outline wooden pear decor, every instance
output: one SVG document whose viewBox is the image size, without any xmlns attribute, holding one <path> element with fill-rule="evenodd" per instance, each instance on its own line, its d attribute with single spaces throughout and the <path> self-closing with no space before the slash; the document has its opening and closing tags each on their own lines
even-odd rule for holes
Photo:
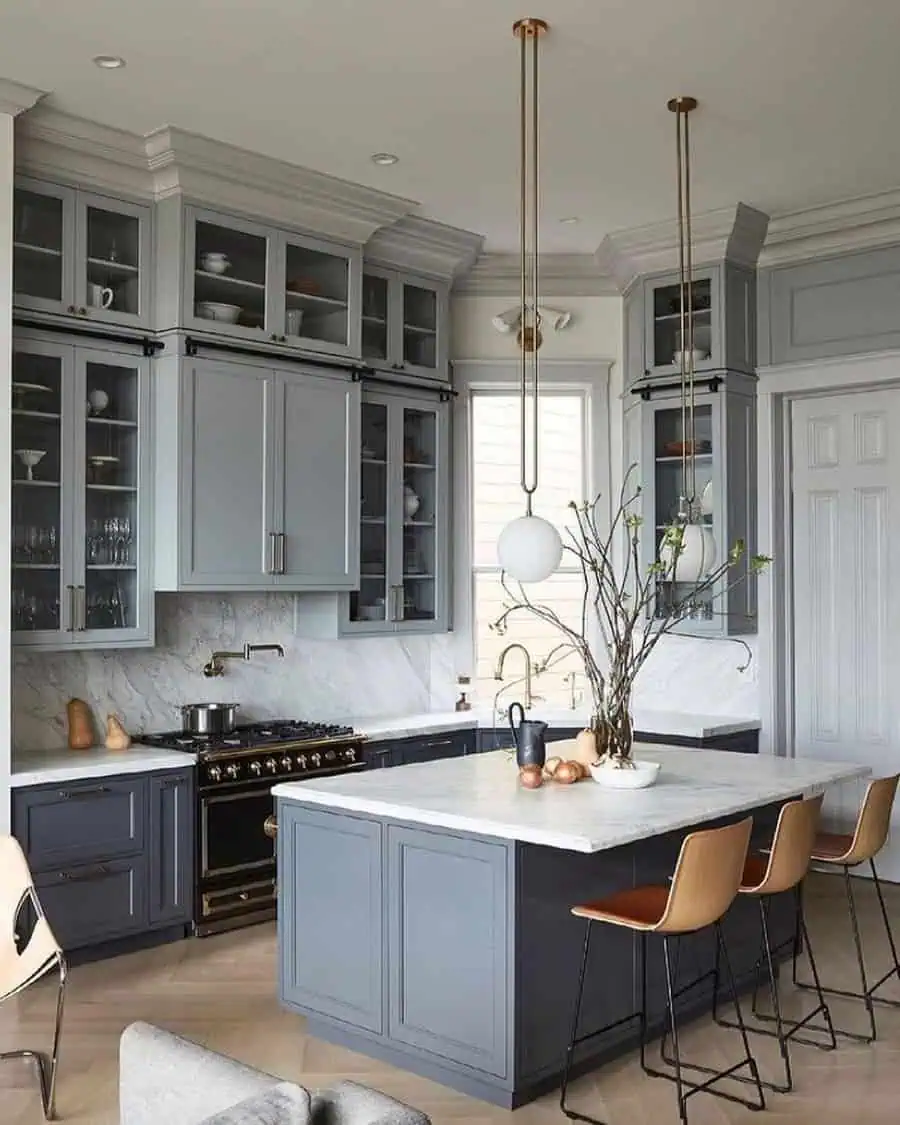
<svg viewBox="0 0 900 1125">
<path fill-rule="evenodd" d="M 123 751 L 128 749 L 131 745 L 131 738 L 118 718 L 113 714 L 107 715 L 107 732 L 105 742 L 106 749 L 117 751 Z"/>
<path fill-rule="evenodd" d="M 68 745 L 70 749 L 90 749 L 94 744 L 94 733 L 92 717 L 90 709 L 86 702 L 77 698 L 72 698 L 67 705 Z"/>
</svg>

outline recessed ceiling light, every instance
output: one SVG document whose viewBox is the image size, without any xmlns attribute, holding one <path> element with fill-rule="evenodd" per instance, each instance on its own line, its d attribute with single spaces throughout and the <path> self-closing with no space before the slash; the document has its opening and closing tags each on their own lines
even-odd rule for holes
<svg viewBox="0 0 900 1125">
<path fill-rule="evenodd" d="M 398 163 L 399 157 L 393 153 L 383 152 L 372 154 L 371 160 L 376 164 L 380 166 L 389 166 Z"/>
<path fill-rule="evenodd" d="M 98 55 L 93 58 L 94 64 L 102 69 L 119 69 L 126 65 L 125 61 L 122 57 L 113 55 Z"/>
<path fill-rule="evenodd" d="M 569 225 L 573 225 L 579 222 L 579 216 L 567 216 L 561 218 L 558 220 L 560 224 Z"/>
</svg>

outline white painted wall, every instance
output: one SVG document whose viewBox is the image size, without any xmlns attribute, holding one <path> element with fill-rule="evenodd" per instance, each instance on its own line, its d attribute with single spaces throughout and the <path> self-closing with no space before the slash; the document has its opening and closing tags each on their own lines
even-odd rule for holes
<svg viewBox="0 0 900 1125">
<path fill-rule="evenodd" d="M 635 704 L 647 708 L 743 717 L 758 717 L 760 708 L 755 636 L 745 638 L 754 658 L 745 672 L 738 669 L 747 662 L 747 650 L 732 641 L 673 637 L 664 638 L 637 680 Z M 541 303 L 573 312 L 571 324 L 561 332 L 546 331 L 540 357 L 546 360 L 613 358 L 609 387 L 610 441 L 609 458 L 612 471 L 612 495 L 618 497 L 624 465 L 636 455 L 634 425 L 638 416 L 635 398 L 623 394 L 623 327 L 621 298 L 614 296 L 592 297 L 554 297 L 548 294 Z M 518 354 L 514 335 L 500 335 L 491 325 L 491 317 L 517 304 L 517 297 L 457 296 L 452 302 L 451 358 L 460 359 L 492 360 L 513 358 Z M 635 451 L 626 456 L 627 446 Z"/>
<path fill-rule="evenodd" d="M 11 400 L 12 264 L 13 209 L 13 116 L 0 112 L 0 402 L 8 405 Z M 8 832 L 10 810 L 9 785 L 11 733 L 10 696 L 11 692 L 10 609 L 10 536 L 5 530 L 0 533 L 0 591 L 4 592 L 0 598 L 0 833 Z M 11 416 L 7 405 L 0 415 L 0 528 L 8 529 L 10 523 L 11 501 Z"/>
</svg>

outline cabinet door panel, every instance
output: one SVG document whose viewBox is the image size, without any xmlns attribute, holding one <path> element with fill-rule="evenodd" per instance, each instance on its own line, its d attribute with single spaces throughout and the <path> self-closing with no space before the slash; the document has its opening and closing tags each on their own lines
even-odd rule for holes
<svg viewBox="0 0 900 1125">
<path fill-rule="evenodd" d="M 192 774 L 188 772 L 174 772 L 166 775 L 151 777 L 149 783 L 150 816 L 149 901 L 149 924 L 188 922 L 192 919 L 193 908 L 194 824 L 194 791 Z"/>
<path fill-rule="evenodd" d="M 144 930 L 147 924 L 147 869 L 145 856 L 129 858 L 47 872 L 35 878 L 35 884 L 41 904 L 56 938 L 66 951 L 91 945 Z"/>
<path fill-rule="evenodd" d="M 269 372 L 236 366 L 199 362 L 184 374 L 182 411 L 183 420 L 182 577 L 183 585 L 220 589 L 252 589 L 270 587 L 273 564 L 269 519 L 272 459 L 273 377 Z"/>
<path fill-rule="evenodd" d="M 128 324 L 137 327 L 150 323 L 151 232 L 151 213 L 148 207 L 79 192 L 77 199 L 77 230 L 75 264 L 75 302 L 93 320 Z"/>
<path fill-rule="evenodd" d="M 13 274 L 14 300 L 17 305 L 52 312 L 74 312 L 74 280 L 73 259 L 75 236 L 75 190 L 23 179 L 17 180 L 14 199 L 13 236 Z"/>
<path fill-rule="evenodd" d="M 276 441 L 276 510 L 281 540 L 275 584 L 295 589 L 339 590 L 356 588 L 359 575 L 359 502 L 360 386 L 341 379 L 302 374 L 278 373 L 279 408 Z"/>
</svg>

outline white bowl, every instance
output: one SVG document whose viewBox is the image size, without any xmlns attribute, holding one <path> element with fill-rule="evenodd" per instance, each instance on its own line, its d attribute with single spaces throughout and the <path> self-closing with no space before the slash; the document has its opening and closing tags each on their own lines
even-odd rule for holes
<svg viewBox="0 0 900 1125">
<path fill-rule="evenodd" d="M 633 768 L 614 768 L 609 765 L 590 765 L 591 776 L 595 782 L 604 787 L 614 789 L 642 789 L 653 785 L 657 780 L 660 769 L 660 763 L 647 761 L 633 761 Z"/>
<path fill-rule="evenodd" d="M 197 308 L 201 318 L 233 324 L 237 323 L 242 310 L 240 306 L 215 302 L 204 301 L 198 303 Z"/>
<path fill-rule="evenodd" d="M 204 271 L 215 274 L 225 274 L 231 267 L 231 263 L 226 254 L 219 252 L 209 252 L 202 255 L 200 259 L 201 266 Z"/>
<path fill-rule="evenodd" d="M 689 355 L 692 359 L 695 366 L 709 358 L 709 353 L 695 347 L 691 352 L 684 352 L 686 362 Z M 680 367 L 681 363 L 682 352 L 679 350 L 673 354 L 673 364 Z"/>
</svg>

